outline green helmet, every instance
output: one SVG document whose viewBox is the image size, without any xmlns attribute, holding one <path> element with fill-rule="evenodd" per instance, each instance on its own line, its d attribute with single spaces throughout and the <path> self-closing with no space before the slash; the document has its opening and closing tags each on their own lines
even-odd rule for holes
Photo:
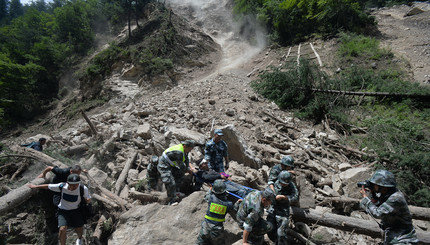
<svg viewBox="0 0 430 245">
<path fill-rule="evenodd" d="M 197 143 L 193 140 L 184 140 L 186 141 L 182 141 L 181 144 L 185 145 L 185 146 L 194 148 L 196 144 Z"/>
<path fill-rule="evenodd" d="M 220 179 L 216 180 L 215 180 L 214 184 L 213 182 L 212 192 L 216 194 L 222 194 L 226 192 L 226 185 L 223 180 L 218 180 Z"/>
<path fill-rule="evenodd" d="M 279 182 L 283 184 L 289 184 L 292 178 L 291 174 L 287 171 L 286 172 L 285 170 L 281 172 L 278 177 Z"/>
<path fill-rule="evenodd" d="M 386 170 L 377 170 L 372 176 L 369 181 L 370 182 L 377 185 L 385 187 L 396 187 L 396 182 L 394 174 Z"/>
<path fill-rule="evenodd" d="M 291 167 L 294 167 L 294 161 L 293 157 L 289 156 L 286 156 L 282 158 L 281 163 L 283 165 Z"/>
<path fill-rule="evenodd" d="M 272 201 L 270 202 L 274 203 L 276 199 L 276 196 L 272 189 L 270 187 L 266 187 L 265 189 L 261 191 L 261 196 L 266 199 Z"/>
</svg>

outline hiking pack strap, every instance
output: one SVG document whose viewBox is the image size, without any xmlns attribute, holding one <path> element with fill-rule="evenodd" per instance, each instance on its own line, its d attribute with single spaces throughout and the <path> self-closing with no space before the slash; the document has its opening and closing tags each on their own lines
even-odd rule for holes
<svg viewBox="0 0 430 245">
<path fill-rule="evenodd" d="M 84 186 L 80 184 L 79 186 L 80 190 L 81 201 L 82 203 L 84 199 L 85 201 L 84 196 Z M 62 196 L 62 190 L 64 186 L 63 182 L 62 185 L 61 183 L 59 187 L 60 191 L 60 196 Z"/>
</svg>

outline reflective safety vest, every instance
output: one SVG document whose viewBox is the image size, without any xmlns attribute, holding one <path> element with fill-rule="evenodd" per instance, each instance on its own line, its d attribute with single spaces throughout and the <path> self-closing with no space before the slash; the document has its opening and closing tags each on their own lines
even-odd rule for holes
<svg viewBox="0 0 430 245">
<path fill-rule="evenodd" d="M 186 160 L 184 148 L 182 144 L 178 144 L 180 145 L 177 145 L 170 147 L 163 152 L 162 156 L 170 165 L 171 166 L 180 169 L 180 165 L 175 161 L 171 161 L 168 156 L 167 153 L 173 151 L 178 151 L 182 152 L 183 156 L 182 163 Z"/>
<path fill-rule="evenodd" d="M 227 212 L 232 206 L 232 202 L 226 200 L 226 201 L 221 200 L 218 198 L 213 194 L 211 194 L 207 211 L 205 216 L 205 220 L 206 219 L 213 222 L 224 222 Z"/>
</svg>

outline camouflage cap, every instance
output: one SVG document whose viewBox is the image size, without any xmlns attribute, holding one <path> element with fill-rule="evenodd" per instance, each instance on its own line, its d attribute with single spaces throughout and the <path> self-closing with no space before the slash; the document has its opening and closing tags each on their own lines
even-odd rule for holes
<svg viewBox="0 0 430 245">
<path fill-rule="evenodd" d="M 370 182 L 377 185 L 385 187 L 396 187 L 396 182 L 394 174 L 386 170 L 377 170 L 372 176 L 369 181 Z"/>
<path fill-rule="evenodd" d="M 220 136 L 223 136 L 223 133 L 221 129 L 215 129 L 214 132 L 214 134 L 216 134 Z"/>
<path fill-rule="evenodd" d="M 216 194 L 222 194 L 226 192 L 226 185 L 223 180 L 217 179 L 219 180 L 215 180 L 215 181 L 212 188 L 212 192 Z"/>
<path fill-rule="evenodd" d="M 186 141 L 182 141 L 181 144 L 189 147 L 195 147 L 196 144 L 194 140 L 184 140 Z"/>
<path fill-rule="evenodd" d="M 262 191 L 261 192 L 262 197 L 266 199 L 271 201 L 272 203 L 275 202 L 276 198 L 276 196 L 272 189 L 269 187 L 267 187 Z"/>
<path fill-rule="evenodd" d="M 283 184 L 289 184 L 292 178 L 291 174 L 287 171 L 286 172 L 285 170 L 281 172 L 278 177 L 279 182 Z"/>
<path fill-rule="evenodd" d="M 80 176 L 77 174 L 70 174 L 67 179 L 67 183 L 72 184 L 79 184 L 80 182 Z"/>
<path fill-rule="evenodd" d="M 282 158 L 281 163 L 282 164 L 286 166 L 294 167 L 294 161 L 293 157 L 289 156 L 286 156 Z"/>
</svg>

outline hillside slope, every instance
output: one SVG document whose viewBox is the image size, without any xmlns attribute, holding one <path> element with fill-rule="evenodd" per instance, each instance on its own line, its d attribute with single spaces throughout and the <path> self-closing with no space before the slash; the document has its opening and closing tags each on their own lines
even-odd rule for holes
<svg viewBox="0 0 430 245">
<path fill-rule="evenodd" d="M 137 152 L 138 156 L 131 169 L 120 194 L 133 208 L 128 210 L 114 209 L 99 201 L 95 201 L 98 213 L 92 224 L 86 226 L 88 241 L 101 213 L 112 220 L 111 226 L 113 233 L 102 239 L 102 243 L 115 244 L 171 244 L 194 244 L 206 204 L 202 202 L 203 192 L 196 192 L 187 197 L 177 206 L 168 206 L 156 203 L 148 205 L 132 197 L 129 190 L 140 186 L 146 172 L 146 166 L 152 155 L 159 155 L 169 145 L 190 137 L 202 142 L 210 137 L 210 132 L 215 128 L 224 128 L 228 134 L 225 138 L 231 148 L 232 166 L 230 170 L 236 182 L 259 189 L 264 187 L 269 168 L 278 163 L 283 155 L 292 154 L 296 160 L 298 174 L 296 179 L 301 191 L 302 206 L 314 207 L 325 212 L 338 212 L 365 219 L 371 219 L 360 212 L 355 211 L 352 205 L 338 206 L 327 204 L 316 205 L 317 201 L 338 195 L 355 198 L 360 197 L 355 183 L 369 177 L 371 170 L 365 167 L 371 162 L 360 157 L 361 149 L 356 149 L 356 154 L 338 149 L 341 138 L 323 122 L 317 125 L 297 119 L 289 112 L 281 110 L 273 103 L 258 96 L 249 86 L 250 82 L 269 65 L 278 65 L 284 63 L 287 52 L 296 60 L 298 50 L 312 58 L 316 55 L 308 42 L 290 48 L 267 48 L 259 39 L 249 44 L 239 33 L 246 25 L 233 23 L 229 10 L 229 1 L 205 1 L 201 6 L 193 1 L 167 1 L 175 14 L 185 19 L 190 31 L 185 32 L 192 37 L 210 36 L 212 38 L 196 38 L 194 43 L 183 49 L 191 49 L 213 45 L 213 52 L 201 53 L 197 66 L 177 67 L 178 78 L 173 84 L 169 76 L 163 76 L 160 83 L 154 82 L 144 83 L 138 69 L 130 62 L 118 62 L 118 68 L 102 81 L 102 93 L 110 95 L 107 102 L 86 112 L 98 131 L 98 136 L 94 137 L 86 121 L 75 117 L 70 119 L 58 112 L 53 112 L 50 123 L 41 128 L 39 123 L 16 135 L 0 140 L 5 144 L 20 144 L 39 133 L 49 138 L 51 143 L 45 150 L 68 164 L 80 164 L 90 171 L 90 176 L 98 180 L 99 184 L 113 191 L 117 180 L 129 157 Z M 34 207 L 42 203 L 36 195 L 23 206 L 26 211 L 16 210 L 4 215 L 2 237 L 14 238 L 11 243 L 39 243 L 36 237 L 45 236 L 43 222 L 39 221 L 39 228 L 27 217 L 43 219 L 43 212 Z M 379 10 L 375 14 L 383 26 L 380 30 L 385 39 L 383 43 L 392 47 L 393 51 L 407 50 L 411 40 L 404 39 L 405 27 L 421 15 L 399 18 L 395 21 L 408 21 L 403 24 L 388 26 L 393 15 L 411 8 L 403 7 Z M 314 225 L 311 236 L 332 244 L 376 244 L 379 239 Z M 312 45 L 324 65 L 330 66 L 336 46 L 335 40 L 324 41 L 318 40 Z M 35 162 L 15 183 L 6 183 L 11 173 L 4 173 L 3 183 L 15 188 L 35 178 L 48 163 Z M 421 54 L 406 52 L 414 69 L 414 75 L 429 74 L 429 63 Z M 229 243 L 240 243 L 240 230 L 229 216 L 226 226 Z M 64 155 L 69 146 L 88 145 L 90 149 L 80 154 Z M 424 35 L 414 39 L 427 50 L 425 42 L 428 32 L 413 29 L 415 35 Z M 202 148 L 198 147 L 190 154 L 193 162 L 202 157 Z M 255 36 L 261 36 L 258 26 L 251 26 L 250 31 Z M 415 61 L 422 61 L 423 65 L 415 66 Z M 333 179 L 344 182 L 330 184 Z M 419 223 L 422 228 L 429 224 Z M 340 177 L 349 174 L 345 180 Z"/>
</svg>

